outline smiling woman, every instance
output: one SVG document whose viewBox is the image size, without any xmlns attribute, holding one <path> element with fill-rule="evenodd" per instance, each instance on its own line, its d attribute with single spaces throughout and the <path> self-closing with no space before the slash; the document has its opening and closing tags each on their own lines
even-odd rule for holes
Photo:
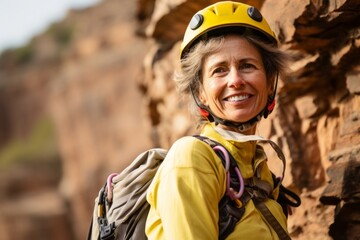
<svg viewBox="0 0 360 240">
<path fill-rule="evenodd" d="M 266 43 L 253 31 L 244 31 L 237 27 L 231 29 L 235 32 L 231 33 L 228 29 L 225 34 L 221 36 L 216 35 L 210 38 L 206 41 L 201 41 L 192 48 L 182 60 L 182 66 L 181 71 L 177 72 L 175 81 L 176 81 L 180 92 L 187 94 L 191 93 L 191 97 L 196 101 L 193 101 L 192 112 L 199 117 L 200 124 L 209 120 L 226 127 L 230 127 L 243 133 L 247 129 L 253 134 L 257 123 L 262 117 L 266 118 L 272 111 L 275 105 L 275 99 L 277 80 L 279 76 L 284 75 L 284 70 L 286 66 L 287 55 L 276 47 L 276 45 Z M 264 83 L 267 84 L 268 92 L 267 97 L 267 104 L 264 104 L 262 109 L 258 109 L 257 113 L 250 118 L 244 115 L 241 120 L 235 121 L 225 116 L 218 116 L 214 111 L 217 109 L 210 109 L 199 97 L 203 99 L 204 95 L 198 93 L 203 93 L 204 86 L 206 85 L 206 80 L 204 83 L 204 76 L 209 77 L 209 72 L 205 72 L 204 68 L 212 58 L 211 62 L 216 60 L 221 68 L 215 71 L 230 71 L 229 66 L 226 66 L 228 60 L 221 61 L 217 56 L 221 55 L 226 58 L 226 54 L 221 54 L 225 50 L 223 46 L 228 35 L 236 36 L 242 39 L 243 43 L 241 48 L 235 47 L 228 50 L 228 53 L 236 50 L 238 56 L 233 61 L 239 61 L 235 67 L 238 68 L 238 73 L 242 73 L 241 76 L 252 76 L 250 73 L 261 71 L 265 74 L 265 79 Z M 235 82 L 235 86 L 241 83 L 242 87 L 247 81 L 239 81 L 239 78 L 232 78 L 230 84 Z M 248 53 L 248 58 L 243 55 Z M 214 71 L 212 68 L 208 71 Z M 213 67 L 217 67 L 216 63 Z"/>
<path fill-rule="evenodd" d="M 285 71 L 286 55 L 277 46 L 277 38 L 259 11 L 251 6 L 237 2 L 223 1 L 207 7 L 195 14 L 186 30 L 181 48 L 181 64 L 175 78 L 179 91 L 191 98 L 201 130 L 201 136 L 208 138 L 222 146 L 224 151 L 232 156 L 233 162 L 224 169 L 221 156 L 216 155 L 209 145 L 194 137 L 183 137 L 173 144 L 156 174 L 149 188 L 147 199 L 150 205 L 150 209 L 146 224 L 147 239 L 290 239 L 286 225 L 287 206 L 278 199 L 283 199 L 281 180 L 283 176 L 277 178 L 268 170 L 266 153 L 257 141 L 264 141 L 270 144 L 284 163 L 283 155 L 275 143 L 255 135 L 258 122 L 269 115 L 274 108 L 277 79 Z"/>
<path fill-rule="evenodd" d="M 220 118 L 235 122 L 246 122 L 263 110 L 266 104 L 268 97 L 272 95 L 273 87 L 269 84 L 274 81 L 266 79 L 266 74 L 260 53 L 255 46 L 242 37 L 237 35 L 228 35 L 223 38 L 224 40 L 219 50 L 204 59 L 202 74 L 202 86 L 199 96 L 200 101 L 207 109 L 211 109 L 212 113 Z M 248 134 L 255 134 L 255 126 L 245 132 Z"/>
<path fill-rule="evenodd" d="M 18 47 L 25 44 L 35 35 L 45 30 L 45 28 L 54 22 L 59 20 L 64 17 L 69 9 L 78 9 L 90 6 L 100 2 L 102 0 L 66 0 L 58 1 L 36 0 L 29 1 L 27 0 L 13 0 L 11 1 L 0 1 L 0 7 L 1 11 L 0 18 L 0 29 L 4 29 L 0 33 L 0 53 L 7 48 L 11 48 Z"/>
</svg>

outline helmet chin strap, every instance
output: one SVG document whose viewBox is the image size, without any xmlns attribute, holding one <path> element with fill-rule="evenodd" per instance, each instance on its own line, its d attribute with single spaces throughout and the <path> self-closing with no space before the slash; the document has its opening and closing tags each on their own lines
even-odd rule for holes
<svg viewBox="0 0 360 240">
<path fill-rule="evenodd" d="M 250 129 L 255 126 L 257 122 L 261 120 L 262 116 L 264 116 L 264 113 L 265 109 L 263 110 L 254 117 L 249 120 L 245 122 L 236 122 L 228 120 L 223 119 L 215 115 L 209 108 L 203 105 L 198 107 L 201 108 L 201 112 L 208 112 L 208 114 L 207 118 L 208 118 L 210 122 L 215 122 L 216 125 L 220 124 L 237 130 L 240 132 L 244 132 Z M 205 117 L 207 116 L 201 115 Z"/>
</svg>

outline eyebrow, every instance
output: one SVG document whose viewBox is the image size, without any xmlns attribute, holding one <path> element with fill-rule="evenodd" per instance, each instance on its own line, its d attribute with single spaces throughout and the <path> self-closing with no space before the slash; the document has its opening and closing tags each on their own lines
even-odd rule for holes
<svg viewBox="0 0 360 240">
<path fill-rule="evenodd" d="M 236 59 L 236 62 L 237 64 L 245 62 L 249 62 L 249 61 L 257 63 L 261 62 L 258 60 L 260 59 L 250 57 L 246 57 L 244 58 Z M 215 66 L 223 65 L 227 65 L 229 62 L 228 60 L 219 60 L 221 61 L 216 61 L 212 63 L 209 67 L 211 68 Z"/>
</svg>

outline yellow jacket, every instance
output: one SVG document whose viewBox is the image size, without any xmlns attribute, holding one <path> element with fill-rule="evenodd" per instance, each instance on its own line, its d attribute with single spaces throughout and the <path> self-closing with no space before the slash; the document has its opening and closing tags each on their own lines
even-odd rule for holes
<svg viewBox="0 0 360 240">
<path fill-rule="evenodd" d="M 147 220 L 145 230 L 149 240 L 160 240 L 164 239 L 171 240 L 205 240 L 218 239 L 218 203 L 226 192 L 225 170 L 221 161 L 209 145 L 194 137 L 182 137 L 174 143 L 156 174 L 148 190 L 147 199 L 151 206 Z M 213 124 L 205 124 L 201 134 L 215 140 L 227 148 L 236 160 L 244 179 L 254 176 L 254 164 L 260 168 L 260 178 L 267 181 L 273 185 L 271 174 L 266 163 L 266 155 L 260 146 L 256 145 L 255 141 L 242 142 L 232 139 L 226 139 L 215 130 Z M 244 216 L 237 224 L 234 230 L 226 239 L 262 239 L 278 239 L 277 235 L 261 214 L 255 207 L 251 200 L 246 204 Z M 282 211 L 281 207 L 275 200 L 269 199 L 264 202 L 285 230 L 286 228 L 286 218 Z M 276 199 L 278 189 L 272 193 Z"/>
</svg>

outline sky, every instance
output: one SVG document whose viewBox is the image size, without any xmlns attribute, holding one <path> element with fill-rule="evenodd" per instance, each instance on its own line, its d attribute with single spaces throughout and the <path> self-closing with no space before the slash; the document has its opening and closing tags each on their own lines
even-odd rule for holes
<svg viewBox="0 0 360 240">
<path fill-rule="evenodd" d="M 0 53 L 8 48 L 19 47 L 26 44 L 34 36 L 46 30 L 50 24 L 60 20 L 65 17 L 67 12 L 71 9 L 79 9 L 94 5 L 102 0 L 0 0 Z"/>
</svg>

